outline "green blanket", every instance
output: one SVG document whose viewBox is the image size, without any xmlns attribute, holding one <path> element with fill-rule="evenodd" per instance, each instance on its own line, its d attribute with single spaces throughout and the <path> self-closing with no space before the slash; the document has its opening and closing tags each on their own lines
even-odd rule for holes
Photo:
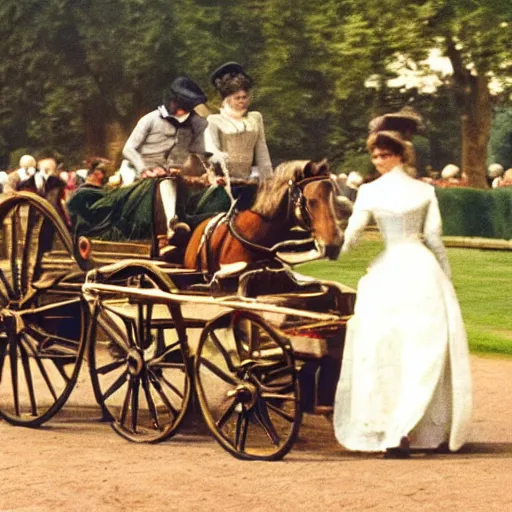
<svg viewBox="0 0 512 512">
<path fill-rule="evenodd" d="M 85 185 L 78 189 L 68 202 L 67 206 L 73 225 L 74 237 L 85 236 L 99 239 L 113 241 L 140 240 L 153 239 L 153 218 L 155 195 L 155 191 L 159 181 L 154 179 L 143 179 L 129 186 L 113 190 L 109 190 Z M 229 209 L 230 200 L 223 188 L 219 187 L 197 191 L 190 190 L 179 180 L 178 185 L 178 203 L 176 207 L 178 217 L 189 224 L 193 230 L 201 221 L 218 213 Z"/>
</svg>

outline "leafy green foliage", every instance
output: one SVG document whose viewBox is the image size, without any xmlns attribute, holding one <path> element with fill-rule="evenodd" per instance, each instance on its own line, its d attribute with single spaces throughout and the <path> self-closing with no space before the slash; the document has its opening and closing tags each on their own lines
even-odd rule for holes
<svg viewBox="0 0 512 512">
<path fill-rule="evenodd" d="M 495 163 L 500 163 L 505 169 L 512 168 L 512 108 L 498 110 L 496 114 L 490 136 L 489 145 L 488 156 L 487 160 L 488 164 Z"/>
<path fill-rule="evenodd" d="M 469 188 L 437 188 L 436 192 L 443 220 L 443 231 L 445 235 L 507 239 L 512 239 L 512 226 L 510 222 L 512 215 L 512 187 L 504 187 L 495 189 L 481 190 Z"/>
<path fill-rule="evenodd" d="M 107 152 L 117 125 L 121 136 L 129 132 L 139 117 L 162 101 L 162 93 L 177 74 L 188 74 L 207 90 L 213 111 L 220 102 L 208 79 L 213 69 L 226 60 L 238 60 L 256 80 L 254 108 L 263 111 L 270 150 L 275 163 L 288 158 L 319 158 L 327 156 L 335 167 L 351 167 L 350 160 L 363 154 L 368 122 L 373 116 L 408 104 L 417 107 L 433 130 L 425 150 L 434 169 L 458 160 L 460 150 L 458 118 L 461 113 L 461 89 L 448 80 L 441 92 L 426 96 L 415 90 L 391 90 L 385 83 L 396 74 L 388 65 L 398 60 L 410 68 L 421 69 L 420 62 L 433 46 L 446 49 L 448 42 L 454 42 L 463 71 L 473 65 L 473 72 L 492 75 L 502 84 L 501 102 L 506 102 L 508 92 L 506 79 L 511 77 L 510 60 L 511 41 L 502 25 L 512 19 L 509 0 L 324 0 L 318 3 L 307 0 L 151 0 L 3 0 L 0 5 L 0 93 L 0 160 L 7 161 L 8 154 L 21 147 L 33 152 L 49 147 L 78 161 L 85 154 Z M 457 89 L 459 104 L 453 100 Z M 366 87 L 370 78 L 375 87 Z"/>
</svg>

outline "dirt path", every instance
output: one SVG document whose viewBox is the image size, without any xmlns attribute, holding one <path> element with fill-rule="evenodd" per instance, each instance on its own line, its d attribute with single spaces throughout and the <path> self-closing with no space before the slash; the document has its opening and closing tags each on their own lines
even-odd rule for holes
<svg viewBox="0 0 512 512">
<path fill-rule="evenodd" d="M 411 460 L 384 460 L 378 456 L 355 456 L 344 451 L 335 441 L 330 423 L 323 417 L 306 416 L 299 440 L 284 461 L 271 463 L 238 461 L 225 452 L 196 424 L 189 422 L 183 433 L 161 445 L 137 445 L 129 443 L 115 435 L 108 426 L 97 421 L 98 410 L 94 403 L 84 401 L 84 397 L 90 397 L 90 385 L 84 370 L 77 388 L 64 412 L 47 427 L 36 430 L 16 428 L 0 422 L 0 511 L 120 511 L 124 510 L 181 511 L 311 511 L 336 510 L 359 511 L 512 511 L 512 360 L 491 359 L 473 356 L 472 360 L 475 405 L 474 426 L 471 441 L 460 453 L 448 455 L 414 455 Z"/>
</svg>

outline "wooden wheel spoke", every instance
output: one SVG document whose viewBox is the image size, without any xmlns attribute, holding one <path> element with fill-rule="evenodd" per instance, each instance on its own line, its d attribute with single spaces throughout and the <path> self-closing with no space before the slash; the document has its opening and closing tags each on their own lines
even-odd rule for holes
<svg viewBox="0 0 512 512">
<path fill-rule="evenodd" d="M 153 420 L 153 423 L 156 429 L 160 430 L 161 429 L 158 417 L 157 411 L 151 392 L 149 384 L 149 379 L 146 373 L 142 378 L 142 385 L 149 411 Z"/>
<path fill-rule="evenodd" d="M 23 245 L 21 273 L 21 289 L 23 294 L 25 294 L 29 287 L 29 270 L 30 258 L 33 253 L 30 241 L 32 238 L 34 231 L 37 231 L 36 223 L 37 224 L 41 225 L 43 217 L 39 215 L 39 219 L 35 218 L 36 213 L 31 206 L 29 208 L 25 233 L 25 241 Z"/>
<path fill-rule="evenodd" d="M 136 433 L 137 428 L 137 424 L 139 408 L 139 395 L 140 377 L 136 376 L 132 381 L 133 382 L 133 386 L 131 398 L 131 430 Z"/>
<path fill-rule="evenodd" d="M 14 406 L 16 416 L 20 415 L 19 401 L 18 378 L 18 340 L 13 340 L 11 337 L 9 347 L 9 353 L 11 373 L 11 382 L 13 394 Z"/>
<path fill-rule="evenodd" d="M 29 359 L 26 349 L 25 349 L 21 343 L 19 346 L 22 364 L 24 370 L 25 378 L 27 385 L 31 407 L 31 413 L 33 416 L 37 416 L 37 407 L 35 394 L 34 389 L 32 376 Z"/>
<path fill-rule="evenodd" d="M 14 298 L 14 292 L 12 287 L 5 275 L 3 269 L 0 269 L 0 280 L 4 287 L 7 295 L 6 296 L 0 288 L 0 298 L 5 306 L 6 305 L 7 305 L 10 299 L 10 298 Z"/>
<path fill-rule="evenodd" d="M 163 375 L 162 375 L 157 379 L 163 383 L 164 383 L 166 387 L 173 391 L 173 393 L 179 397 L 181 399 L 184 397 L 183 393 L 173 384 Z"/>
<path fill-rule="evenodd" d="M 235 447 L 237 451 L 242 453 L 245 452 L 245 446 L 247 437 L 249 421 L 249 414 L 243 410 L 239 415 L 237 419 L 235 435 Z"/>
<path fill-rule="evenodd" d="M 120 425 L 124 425 L 125 423 L 129 408 L 131 399 L 133 383 L 133 379 L 134 380 L 132 376 L 128 374 L 128 384 L 127 389 L 122 408 L 121 413 L 119 420 Z"/>
<path fill-rule="evenodd" d="M 257 382 L 259 388 L 261 393 L 270 394 L 277 394 L 275 393 L 285 394 L 293 390 L 294 384 L 293 378 L 286 382 L 282 382 L 275 384 L 262 383 L 260 379 L 254 375 L 251 375 L 251 379 Z"/>
<path fill-rule="evenodd" d="M 280 408 L 269 402 L 266 402 L 266 407 L 277 414 L 284 419 L 291 423 L 295 422 L 295 417 L 292 415 L 280 409 Z"/>
<path fill-rule="evenodd" d="M 132 349 L 135 345 L 133 334 L 135 329 L 135 323 L 133 317 L 126 315 L 107 306 L 103 305 L 102 309 L 104 314 L 100 315 L 99 314 L 100 324 L 103 328 L 107 327 L 109 330 L 108 334 L 113 337 L 113 341 L 117 342 L 121 345 L 126 346 L 125 338 L 128 338 L 128 346 Z M 122 321 L 125 330 L 123 331 L 119 326 L 112 318 L 112 316 L 116 316 Z"/>
<path fill-rule="evenodd" d="M 133 348 L 137 346 L 137 327 L 135 321 L 131 319 L 125 321 L 126 332 L 127 334 L 128 346 Z"/>
<path fill-rule="evenodd" d="M 151 377 L 150 377 L 149 381 L 167 408 L 167 409 L 171 411 L 175 418 L 178 416 L 178 412 L 162 389 L 161 383 L 153 376 L 152 372 L 150 372 Z"/>
<path fill-rule="evenodd" d="M 221 354 L 226 363 L 227 366 L 230 371 L 235 372 L 236 368 L 232 361 L 230 356 L 228 352 L 223 345 L 213 330 L 208 333 L 214 344 Z"/>
<path fill-rule="evenodd" d="M 144 314 L 144 303 L 137 303 L 137 319 L 134 323 L 135 337 L 135 342 L 137 346 L 141 348 L 145 348 L 145 337 L 144 339 L 145 332 L 145 328 L 146 324 Z"/>
<path fill-rule="evenodd" d="M 19 220 L 19 212 L 20 208 L 21 207 L 17 206 L 14 211 L 12 216 L 11 223 L 11 251 L 10 260 L 14 298 L 19 299 L 21 295 L 20 284 L 20 275 L 18 261 L 18 253 L 19 249 L 18 244 L 18 230 L 17 228 Z"/>
<path fill-rule="evenodd" d="M 64 367 L 65 363 L 69 364 L 72 362 L 64 359 L 62 358 L 57 359 L 51 359 L 60 374 L 67 384 L 68 383 L 72 380 L 71 379 L 67 374 Z"/>
<path fill-rule="evenodd" d="M 272 443 L 277 447 L 280 443 L 280 438 L 269 415 L 266 406 L 266 404 L 259 398 L 256 408 L 253 409 L 253 416 L 261 427 L 262 427 L 265 433 Z"/>
<path fill-rule="evenodd" d="M 232 402 L 230 405 L 222 415 L 216 422 L 216 425 L 219 430 L 223 430 L 222 429 L 227 422 L 232 416 L 238 403 L 234 398 Z"/>
<path fill-rule="evenodd" d="M 165 351 L 153 358 L 148 359 L 146 362 L 147 366 L 151 368 L 159 367 L 164 368 L 181 368 L 185 366 L 185 362 L 177 363 L 174 359 L 175 354 L 179 352 L 181 360 L 182 359 L 181 352 L 178 348 L 181 342 L 178 340 L 165 348 Z"/>
<path fill-rule="evenodd" d="M 96 368 L 96 372 L 99 374 L 104 375 L 113 371 L 126 364 L 127 360 L 126 358 L 121 358 L 123 359 L 120 359 Z"/>
<path fill-rule="evenodd" d="M 104 315 L 98 316 L 98 322 L 102 329 L 104 330 L 116 347 L 120 349 L 127 354 L 129 349 L 126 342 L 123 332 L 119 328 L 117 324 L 106 314 Z"/>
<path fill-rule="evenodd" d="M 267 380 L 275 379 L 289 375 L 293 375 L 295 371 L 294 367 L 288 364 L 284 367 L 281 362 L 276 363 L 276 369 L 268 369 L 268 366 L 264 369 L 267 376 Z"/>
<path fill-rule="evenodd" d="M 143 334 L 143 338 L 145 342 L 144 348 L 148 348 L 146 347 L 149 346 L 151 339 L 151 327 L 153 312 L 153 303 L 152 305 L 151 303 L 147 305 L 147 309 L 145 318 L 143 319 L 145 328 Z"/>
<path fill-rule="evenodd" d="M 260 396 L 266 400 L 271 399 L 283 400 L 290 401 L 298 402 L 297 397 L 294 395 L 284 394 L 269 392 L 262 392 Z"/>
<path fill-rule="evenodd" d="M 57 401 L 57 395 L 53 386 L 46 370 L 38 354 L 34 349 L 32 345 L 27 340 L 25 336 L 23 336 L 23 340 L 29 349 L 32 353 L 33 357 L 46 384 L 55 401 Z"/>
<path fill-rule="evenodd" d="M 102 396 L 103 401 L 105 401 L 116 392 L 126 383 L 127 379 L 127 371 L 125 371 L 115 380 Z"/>
<path fill-rule="evenodd" d="M 150 345 L 151 339 L 151 325 L 152 321 L 153 305 L 151 304 L 137 303 L 137 319 L 134 323 L 135 341 L 138 347 L 145 349 Z"/>
<path fill-rule="evenodd" d="M 0 336 L 0 383 L 2 380 L 3 370 L 8 344 L 8 339 L 6 336 L 2 336 L 1 338 Z"/>
<path fill-rule="evenodd" d="M 225 382 L 234 386 L 236 386 L 240 383 L 237 379 L 223 371 L 223 370 L 219 368 L 210 361 L 204 357 L 200 357 L 200 363 L 208 369 L 214 374 L 218 377 Z"/>
</svg>

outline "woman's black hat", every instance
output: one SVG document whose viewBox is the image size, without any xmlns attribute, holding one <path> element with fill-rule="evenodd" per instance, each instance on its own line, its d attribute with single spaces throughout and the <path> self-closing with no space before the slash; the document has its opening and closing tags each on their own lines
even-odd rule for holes
<svg viewBox="0 0 512 512">
<path fill-rule="evenodd" d="M 369 130 L 370 134 L 386 131 L 400 132 L 405 139 L 410 139 L 415 134 L 423 128 L 423 120 L 420 114 L 410 107 L 403 107 L 400 111 L 373 118 L 369 125 Z"/>
<path fill-rule="evenodd" d="M 241 65 L 235 62 L 228 62 L 223 64 L 219 67 L 211 74 L 210 79 L 212 85 L 218 88 L 218 80 L 222 79 L 227 75 L 234 77 L 240 74 L 247 78 L 252 83 L 252 78 L 246 73 Z"/>
</svg>

